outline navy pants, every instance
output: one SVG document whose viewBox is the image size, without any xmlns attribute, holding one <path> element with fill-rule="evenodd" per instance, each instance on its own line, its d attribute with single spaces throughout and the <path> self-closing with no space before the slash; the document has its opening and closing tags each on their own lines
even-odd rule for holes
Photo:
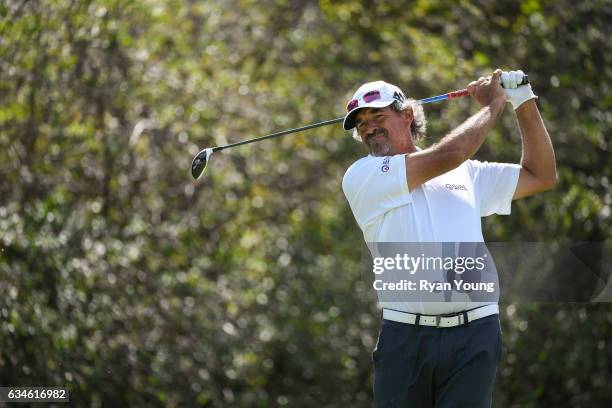
<svg viewBox="0 0 612 408">
<path fill-rule="evenodd" d="M 446 328 L 413 325 L 387 320 L 383 320 L 377 345 L 373 353 L 374 367 L 374 396 L 376 408 L 409 408 L 447 408 L 454 407 L 487 408 L 491 406 L 492 393 L 497 365 L 501 356 L 502 348 L 501 330 L 499 316 L 495 314 L 471 322 L 465 326 Z"/>
</svg>

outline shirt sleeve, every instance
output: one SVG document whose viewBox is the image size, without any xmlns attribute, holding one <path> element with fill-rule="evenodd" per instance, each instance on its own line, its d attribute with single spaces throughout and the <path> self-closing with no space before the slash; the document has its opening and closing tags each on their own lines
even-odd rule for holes
<svg viewBox="0 0 612 408">
<path fill-rule="evenodd" d="M 362 230 L 377 218 L 394 208 L 408 204 L 412 202 L 411 195 L 408 189 L 406 173 L 405 154 L 387 157 L 378 157 L 368 156 L 359 160 L 348 169 L 344 176 L 342 186 L 345 195 L 358 224 Z"/>
<path fill-rule="evenodd" d="M 475 160 L 469 160 L 468 162 L 473 182 L 476 200 L 479 205 L 481 218 L 493 214 L 508 215 L 511 211 L 511 203 L 518 181 L 521 166 L 517 164 L 486 162 L 482 162 Z"/>
</svg>

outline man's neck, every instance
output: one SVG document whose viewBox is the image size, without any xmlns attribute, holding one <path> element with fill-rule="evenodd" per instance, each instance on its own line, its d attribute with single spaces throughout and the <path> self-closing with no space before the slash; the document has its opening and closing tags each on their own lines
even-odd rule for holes
<svg viewBox="0 0 612 408">
<path fill-rule="evenodd" d="M 409 145 L 400 150 L 400 152 L 396 154 L 407 154 L 414 153 L 420 150 L 422 150 L 421 149 L 417 147 L 414 143 L 412 139 L 411 138 Z"/>
</svg>

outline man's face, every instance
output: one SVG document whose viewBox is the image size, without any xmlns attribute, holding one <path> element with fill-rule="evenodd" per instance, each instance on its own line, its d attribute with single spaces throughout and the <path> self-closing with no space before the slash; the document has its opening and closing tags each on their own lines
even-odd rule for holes
<svg viewBox="0 0 612 408">
<path fill-rule="evenodd" d="M 412 109 L 410 108 L 400 112 L 395 112 L 389 107 L 383 108 L 367 108 L 360 110 L 356 117 L 356 128 L 359 135 L 366 146 L 370 154 L 374 156 L 388 156 L 410 152 L 412 149 L 412 137 L 410 131 L 410 125 L 412 121 Z"/>
</svg>

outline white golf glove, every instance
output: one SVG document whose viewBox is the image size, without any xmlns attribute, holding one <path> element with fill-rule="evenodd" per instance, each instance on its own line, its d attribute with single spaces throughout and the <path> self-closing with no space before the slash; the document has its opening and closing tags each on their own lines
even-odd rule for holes
<svg viewBox="0 0 612 408">
<path fill-rule="evenodd" d="M 538 97 L 533 92 L 530 84 L 522 85 L 517 85 L 522 82 L 524 75 L 523 71 L 518 70 L 516 71 L 502 72 L 501 81 L 506 93 L 508 102 L 510 102 L 515 110 L 522 104 L 527 101 Z"/>
</svg>

